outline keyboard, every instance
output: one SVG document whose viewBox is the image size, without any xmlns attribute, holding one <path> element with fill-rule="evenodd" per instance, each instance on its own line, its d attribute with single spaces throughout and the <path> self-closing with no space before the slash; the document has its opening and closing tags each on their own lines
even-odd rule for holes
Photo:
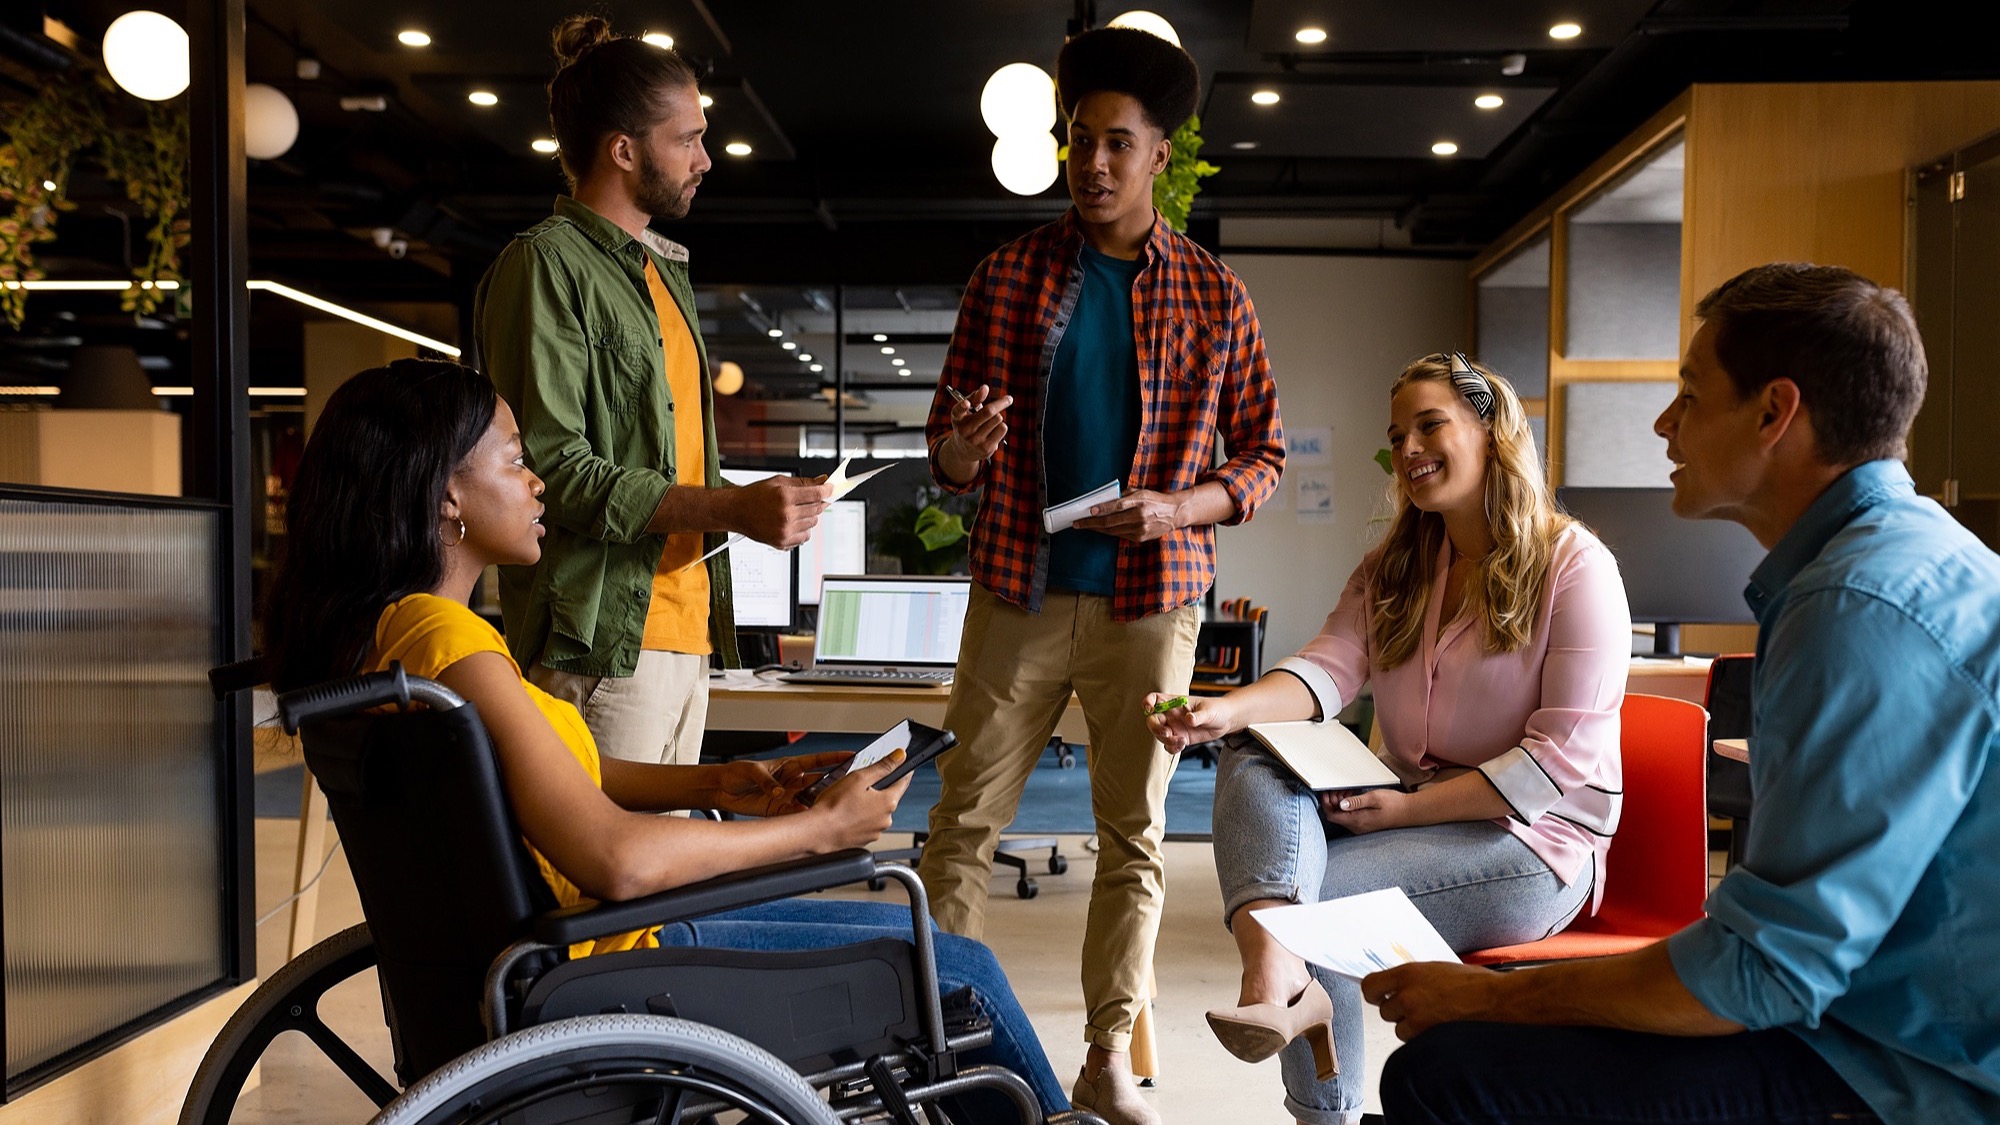
<svg viewBox="0 0 2000 1125">
<path fill-rule="evenodd" d="M 816 668 L 782 674 L 777 678 L 786 682 L 808 684 L 876 686 L 950 687 L 955 672 L 951 669 L 886 671 L 880 670 Z"/>
</svg>

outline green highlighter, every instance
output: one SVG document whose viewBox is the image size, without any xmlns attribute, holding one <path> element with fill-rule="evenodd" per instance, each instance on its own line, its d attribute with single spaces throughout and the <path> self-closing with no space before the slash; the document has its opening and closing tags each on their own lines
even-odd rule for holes
<svg viewBox="0 0 2000 1125">
<path fill-rule="evenodd" d="M 1174 709 L 1187 707 L 1189 700 L 1184 694 L 1163 699 L 1148 709 L 1148 715 L 1158 715 Z"/>
</svg>

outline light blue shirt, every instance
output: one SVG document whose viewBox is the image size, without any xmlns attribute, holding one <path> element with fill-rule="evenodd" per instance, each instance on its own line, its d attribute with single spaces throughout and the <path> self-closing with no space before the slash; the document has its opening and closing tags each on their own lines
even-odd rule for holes
<svg viewBox="0 0 2000 1125">
<path fill-rule="evenodd" d="M 1755 805 L 1743 860 L 1709 896 L 1706 918 L 1668 939 L 1680 981 L 1714 1014 L 1754 1029 L 1784 1027 L 1807 1041 L 1886 1122 L 1935 1125 L 2000 1121 L 2000 769 L 1992 762 L 2000 746 L 2000 561 L 1936 504 L 1918 495 L 1900 462 L 1878 461 L 1855 467 L 1819 497 L 1753 574 L 1746 596 L 1759 622 L 1750 756 Z"/>
</svg>

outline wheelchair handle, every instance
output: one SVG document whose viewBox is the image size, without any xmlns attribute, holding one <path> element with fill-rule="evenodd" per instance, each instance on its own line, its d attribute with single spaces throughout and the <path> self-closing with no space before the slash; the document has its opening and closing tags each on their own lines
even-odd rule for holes
<svg viewBox="0 0 2000 1125">
<path fill-rule="evenodd" d="M 288 734 L 295 734 L 306 724 L 358 711 L 392 705 L 405 710 L 413 700 L 439 711 L 453 710 L 464 705 L 464 699 L 436 681 L 407 675 L 400 662 L 393 662 L 388 671 L 366 674 L 295 690 L 279 696 L 277 701 L 284 728 Z"/>
</svg>

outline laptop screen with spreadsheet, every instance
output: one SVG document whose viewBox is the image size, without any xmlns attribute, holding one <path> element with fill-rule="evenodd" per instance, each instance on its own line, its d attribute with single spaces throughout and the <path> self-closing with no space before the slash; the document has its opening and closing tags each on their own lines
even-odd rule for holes
<svg viewBox="0 0 2000 1125">
<path fill-rule="evenodd" d="M 824 578 L 814 656 L 816 667 L 952 668 L 956 664 L 971 580 L 961 577 L 887 576 L 828 576 Z"/>
</svg>

